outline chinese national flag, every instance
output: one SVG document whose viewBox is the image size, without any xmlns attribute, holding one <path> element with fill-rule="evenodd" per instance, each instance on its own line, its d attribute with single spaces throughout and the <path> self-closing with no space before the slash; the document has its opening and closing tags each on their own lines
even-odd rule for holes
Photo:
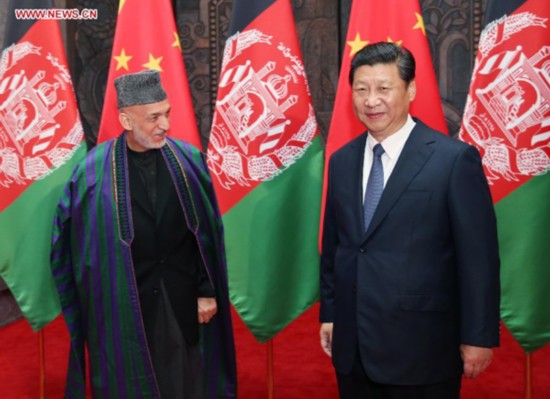
<svg viewBox="0 0 550 399">
<path fill-rule="evenodd" d="M 326 173 L 330 156 L 341 147 L 365 131 L 365 127 L 359 122 L 354 114 L 352 105 L 351 90 L 348 79 L 351 60 L 356 52 L 368 44 L 383 41 L 394 42 L 404 46 L 412 52 L 416 61 L 416 85 L 417 89 L 416 100 L 411 104 L 410 115 L 417 117 L 432 128 L 446 133 L 447 129 L 443 113 L 421 11 L 418 0 L 354 0 L 352 6 L 338 86 L 333 113 L 326 146 L 324 193 L 326 192 Z"/>
<path fill-rule="evenodd" d="M 120 0 L 116 29 L 102 115 L 102 119 L 98 136 L 98 143 L 118 136 L 124 130 L 119 122 L 114 80 L 124 74 L 137 72 L 148 69 L 160 71 L 162 83 L 171 104 L 171 123 L 170 136 L 183 140 L 201 148 L 200 140 L 197 127 L 190 94 L 179 40 L 170 0 L 147 1 L 129 0 Z"/>
</svg>

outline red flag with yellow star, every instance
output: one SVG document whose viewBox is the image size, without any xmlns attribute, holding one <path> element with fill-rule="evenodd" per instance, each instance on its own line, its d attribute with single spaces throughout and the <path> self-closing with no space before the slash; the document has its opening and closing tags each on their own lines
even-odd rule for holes
<svg viewBox="0 0 550 399">
<path fill-rule="evenodd" d="M 146 69 L 159 71 L 163 86 L 167 93 L 171 106 L 171 127 L 168 134 L 172 137 L 181 139 L 201 148 L 200 140 L 197 127 L 187 80 L 180 43 L 177 32 L 172 6 L 170 0 L 145 1 L 133 0 L 120 0 L 118 16 L 103 109 L 102 118 L 98 138 L 98 143 L 118 136 L 124 130 L 119 122 L 114 80 L 123 74 L 139 72 Z"/>
<path fill-rule="evenodd" d="M 404 46 L 412 52 L 416 61 L 416 85 L 417 89 L 416 100 L 412 102 L 410 111 L 411 115 L 419 118 L 430 127 L 446 133 L 447 129 L 443 113 L 433 66 L 420 7 L 418 0 L 353 0 L 348 30 L 333 113 L 326 146 L 325 165 L 324 193 L 326 193 L 326 174 L 330 156 L 342 146 L 366 130 L 354 115 L 351 92 L 348 78 L 351 60 L 354 54 L 368 44 L 382 41 L 395 42 Z"/>
</svg>

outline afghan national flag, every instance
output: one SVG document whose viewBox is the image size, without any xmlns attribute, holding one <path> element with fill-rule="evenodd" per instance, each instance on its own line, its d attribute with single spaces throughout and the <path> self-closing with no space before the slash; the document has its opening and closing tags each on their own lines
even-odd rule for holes
<svg viewBox="0 0 550 399">
<path fill-rule="evenodd" d="M 30 325 L 37 331 L 61 313 L 56 289 L 51 275 L 49 258 L 54 212 L 65 183 L 69 180 L 74 164 L 84 156 L 86 149 L 71 79 L 67 65 L 59 24 L 56 20 L 16 20 L 15 9 L 47 9 L 52 7 L 51 1 L 31 1 L 13 0 L 9 5 L 5 45 L 0 59 L 0 274 L 13 294 Z"/>
<path fill-rule="evenodd" d="M 465 109 L 460 138 L 476 146 L 482 154 L 484 167 L 491 189 L 497 215 L 501 261 L 501 316 L 510 331 L 526 352 L 531 352 L 550 342 L 550 210 L 550 2 L 546 0 L 516 0 L 512 1 L 488 1 L 486 23 L 481 36 L 470 90 Z"/>
<path fill-rule="evenodd" d="M 123 129 L 119 121 L 114 80 L 123 74 L 139 72 L 143 70 L 159 70 L 163 86 L 167 93 L 171 106 L 170 120 L 171 124 L 169 135 L 192 144 L 198 148 L 202 148 L 198 132 L 186 75 L 180 43 L 170 0 L 141 1 L 137 0 L 120 0 L 119 9 L 108 78 L 98 139 L 97 143 L 119 136 Z"/>
<path fill-rule="evenodd" d="M 351 89 L 348 79 L 351 61 L 356 52 L 368 44 L 384 41 L 397 43 L 404 46 L 412 52 L 416 62 L 416 86 L 417 90 L 416 99 L 411 105 L 410 111 L 412 115 L 419 118 L 430 127 L 446 133 L 447 129 L 443 113 L 422 15 L 418 0 L 353 0 L 346 42 L 343 54 L 342 63 L 335 103 L 326 146 L 325 171 L 325 180 L 329 160 L 332 154 L 344 145 L 365 131 L 365 126 L 361 124 L 354 114 Z"/>
<path fill-rule="evenodd" d="M 319 273 L 319 258 L 317 243 L 321 191 L 322 149 L 295 26 L 290 0 L 236 0 L 233 4 L 230 36 L 226 43 L 208 152 L 208 161 L 224 223 L 227 252 L 230 299 L 246 325 L 260 342 L 270 339 L 318 299 Z"/>
</svg>

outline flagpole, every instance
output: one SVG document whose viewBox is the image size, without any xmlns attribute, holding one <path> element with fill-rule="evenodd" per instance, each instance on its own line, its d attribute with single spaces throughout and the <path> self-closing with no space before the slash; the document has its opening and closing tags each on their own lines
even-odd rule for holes
<svg viewBox="0 0 550 399">
<path fill-rule="evenodd" d="M 38 331 L 38 338 L 39 360 L 39 399 L 45 399 L 45 358 L 44 335 L 44 327 Z"/>
<path fill-rule="evenodd" d="M 531 353 L 525 353 L 525 399 L 532 399 L 532 372 Z"/>
<path fill-rule="evenodd" d="M 270 339 L 267 343 L 267 385 L 268 399 L 274 399 L 274 369 L 273 364 L 274 366 L 273 351 L 273 339 Z"/>
</svg>

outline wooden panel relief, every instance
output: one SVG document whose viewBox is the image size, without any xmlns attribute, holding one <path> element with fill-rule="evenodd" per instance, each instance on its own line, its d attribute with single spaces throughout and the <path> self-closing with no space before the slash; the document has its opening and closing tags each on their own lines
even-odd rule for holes
<svg viewBox="0 0 550 399">
<path fill-rule="evenodd" d="M 7 11 L 9 0 L 0 0 L 0 26 L 3 27 L 0 31 L 0 46 L 3 45 L 4 41 L 4 37 L 5 31 L 4 33 L 4 28 L 6 25 Z"/>
<path fill-rule="evenodd" d="M 94 8 L 98 10 L 98 20 L 85 20 L 74 22 L 74 35 L 71 49 L 74 54 L 69 54 L 69 59 L 72 59 L 71 70 L 75 84 L 79 109 L 81 113 L 83 126 L 90 146 L 96 143 L 102 109 L 114 35 L 118 8 L 118 0 L 74 0 L 74 7 L 81 8 Z"/>
<path fill-rule="evenodd" d="M 423 0 L 422 5 L 422 10 L 431 51 L 435 70 L 438 78 L 440 94 L 442 98 L 445 115 L 450 134 L 456 135 L 460 127 L 462 114 L 469 88 L 475 57 L 476 45 L 480 32 L 482 9 L 481 0 Z"/>
<path fill-rule="evenodd" d="M 207 144 L 207 134 L 210 128 L 211 118 L 211 105 L 212 100 L 211 91 L 212 86 L 210 58 L 211 59 L 210 39 L 211 33 L 209 21 L 209 4 L 205 1 L 175 1 L 175 13 L 182 50 L 196 117 L 203 147 Z"/>
<path fill-rule="evenodd" d="M 337 3 L 331 0 L 315 1 L 303 0 L 293 2 L 296 25 L 312 98 L 321 134 L 324 138 L 328 132 L 337 85 L 339 64 L 338 37 L 338 12 Z"/>
</svg>

